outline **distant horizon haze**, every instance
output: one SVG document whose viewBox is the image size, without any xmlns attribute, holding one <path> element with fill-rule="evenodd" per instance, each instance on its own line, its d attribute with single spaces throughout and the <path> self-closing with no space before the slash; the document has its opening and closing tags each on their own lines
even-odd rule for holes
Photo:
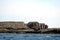
<svg viewBox="0 0 60 40">
<path fill-rule="evenodd" d="M 50 29 L 51 28 L 60 28 L 60 0 L 0 0 L 0 21 L 22 21 L 26 23 L 32 21 L 36 21 L 40 23 L 44 23 L 48 25 Z"/>
</svg>

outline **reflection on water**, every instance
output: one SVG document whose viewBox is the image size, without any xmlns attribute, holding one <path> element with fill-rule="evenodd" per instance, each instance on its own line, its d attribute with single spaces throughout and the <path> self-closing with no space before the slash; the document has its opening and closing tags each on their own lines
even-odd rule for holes
<svg viewBox="0 0 60 40">
<path fill-rule="evenodd" d="M 9 33 L 0 33 L 0 40 L 60 40 L 60 34 L 21 34 Z"/>
</svg>

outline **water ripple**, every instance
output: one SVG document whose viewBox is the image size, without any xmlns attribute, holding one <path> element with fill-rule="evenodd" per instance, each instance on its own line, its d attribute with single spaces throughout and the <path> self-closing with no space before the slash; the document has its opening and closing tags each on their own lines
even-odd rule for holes
<svg viewBox="0 0 60 40">
<path fill-rule="evenodd" d="M 0 40 L 60 40 L 60 34 L 21 34 L 9 33 L 0 33 Z"/>
</svg>

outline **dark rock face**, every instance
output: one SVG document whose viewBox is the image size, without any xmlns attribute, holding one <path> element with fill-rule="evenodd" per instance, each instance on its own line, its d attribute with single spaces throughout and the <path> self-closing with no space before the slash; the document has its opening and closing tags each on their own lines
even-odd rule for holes
<svg viewBox="0 0 60 40">
<path fill-rule="evenodd" d="M 33 22 L 29 22 L 27 25 L 28 27 L 35 30 L 36 31 L 38 31 L 42 29 L 47 29 L 49 27 L 43 23 Z"/>
<path fill-rule="evenodd" d="M 27 25 L 28 27 L 35 30 L 35 31 L 39 30 L 38 25 L 39 27 L 39 23 L 37 22 L 29 22 Z"/>
<path fill-rule="evenodd" d="M 49 28 L 48 27 L 48 25 L 45 25 L 45 29 Z"/>
</svg>

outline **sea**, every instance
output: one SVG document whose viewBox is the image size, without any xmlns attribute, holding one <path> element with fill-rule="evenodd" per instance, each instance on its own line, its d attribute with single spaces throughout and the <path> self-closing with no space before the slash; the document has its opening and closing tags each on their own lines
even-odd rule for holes
<svg viewBox="0 0 60 40">
<path fill-rule="evenodd" d="M 0 33 L 0 40 L 60 40 L 60 34 L 33 34 L 29 33 L 31 34 L 26 33 L 26 34 L 14 33 Z"/>
</svg>

